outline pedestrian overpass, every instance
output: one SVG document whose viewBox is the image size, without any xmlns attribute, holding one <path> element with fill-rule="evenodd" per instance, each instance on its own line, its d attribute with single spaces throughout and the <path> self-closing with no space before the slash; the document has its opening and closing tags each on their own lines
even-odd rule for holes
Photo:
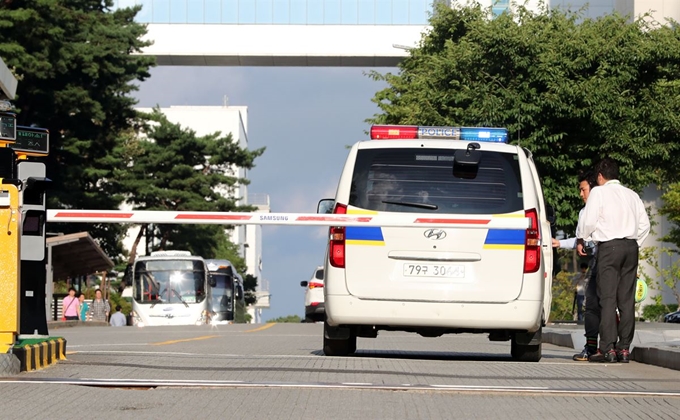
<svg viewBox="0 0 680 420">
<path fill-rule="evenodd" d="M 156 56 L 158 65 L 202 66 L 327 66 L 394 67 L 421 38 L 433 9 L 432 0 L 116 0 L 116 8 L 139 4 L 143 6 L 136 18 L 137 22 L 149 24 L 146 38 L 155 42 L 143 53 Z"/>
</svg>

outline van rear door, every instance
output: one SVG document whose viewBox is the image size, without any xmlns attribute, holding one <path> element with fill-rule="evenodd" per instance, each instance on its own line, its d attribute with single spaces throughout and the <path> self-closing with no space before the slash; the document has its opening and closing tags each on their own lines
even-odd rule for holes
<svg viewBox="0 0 680 420">
<path fill-rule="evenodd" d="M 348 291 L 358 298 L 414 301 L 451 302 L 507 302 L 517 298 L 522 288 L 524 273 L 524 257 L 527 222 L 523 201 L 518 155 L 508 148 L 508 152 L 483 150 L 479 165 L 473 168 L 454 165 L 454 148 L 366 148 L 358 151 L 347 213 L 408 213 L 413 215 L 414 224 L 402 227 L 346 227 L 346 283 Z M 418 226 L 418 221 L 456 223 L 457 227 L 434 228 Z"/>
</svg>

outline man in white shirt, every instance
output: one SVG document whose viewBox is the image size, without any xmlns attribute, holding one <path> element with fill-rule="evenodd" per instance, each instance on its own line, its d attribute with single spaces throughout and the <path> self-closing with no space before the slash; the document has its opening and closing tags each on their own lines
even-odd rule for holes
<svg viewBox="0 0 680 420">
<path fill-rule="evenodd" d="M 126 319 L 125 315 L 121 312 L 121 306 L 117 304 L 116 308 L 116 312 L 111 315 L 110 320 L 110 325 L 114 327 L 119 327 L 126 326 Z"/>
<path fill-rule="evenodd" d="M 577 238 L 584 241 L 593 241 L 598 245 L 597 260 L 597 291 L 601 308 L 599 352 L 589 357 L 590 362 L 629 362 L 629 346 L 634 336 L 635 322 L 635 306 L 634 295 L 640 247 L 649 233 L 650 223 L 643 203 L 638 194 L 620 184 L 618 164 L 610 158 L 606 158 L 597 163 L 595 170 L 599 187 L 592 190 L 577 228 Z M 578 244 L 577 248 L 580 255 L 585 255 L 582 244 Z M 617 326 L 617 308 L 620 320 Z"/>
</svg>

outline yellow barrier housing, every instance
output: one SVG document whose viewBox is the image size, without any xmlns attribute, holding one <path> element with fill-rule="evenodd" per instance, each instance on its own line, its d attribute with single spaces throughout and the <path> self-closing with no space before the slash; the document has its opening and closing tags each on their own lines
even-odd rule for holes
<svg viewBox="0 0 680 420">
<path fill-rule="evenodd" d="M 0 178 L 0 251 L 0 289 L 3 293 L 0 293 L 0 353 L 7 353 L 14 344 L 19 330 L 20 274 L 20 257 L 19 253 L 20 239 L 20 219 L 19 192 L 16 186 L 9 184 L 1 184 Z"/>
</svg>

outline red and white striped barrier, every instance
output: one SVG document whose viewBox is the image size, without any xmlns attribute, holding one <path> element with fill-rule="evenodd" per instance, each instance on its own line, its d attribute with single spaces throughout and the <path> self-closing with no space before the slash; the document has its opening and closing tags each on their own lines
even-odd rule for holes
<svg viewBox="0 0 680 420">
<path fill-rule="evenodd" d="M 252 224 L 261 225 L 327 226 L 367 226 L 400 227 L 406 226 L 505 229 L 528 229 L 530 219 L 523 217 L 508 217 L 434 216 L 425 217 L 406 214 L 330 214 L 223 212 L 158 211 L 118 211 L 96 210 L 47 210 L 47 222 L 76 223 L 122 223 L 141 224 L 145 223 L 162 224 L 209 224 L 242 225 Z"/>
</svg>

